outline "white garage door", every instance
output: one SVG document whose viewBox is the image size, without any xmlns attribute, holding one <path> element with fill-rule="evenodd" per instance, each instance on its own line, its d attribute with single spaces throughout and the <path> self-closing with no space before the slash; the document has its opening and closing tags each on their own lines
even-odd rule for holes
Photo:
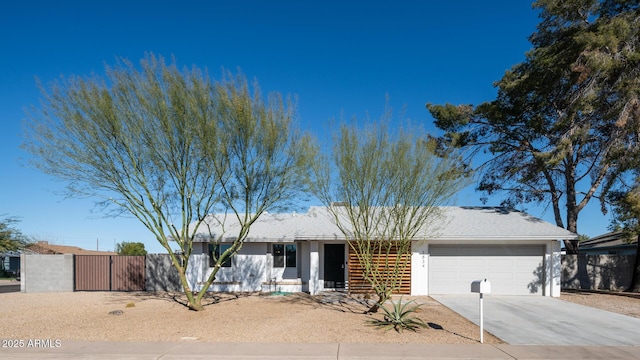
<svg viewBox="0 0 640 360">
<path fill-rule="evenodd" d="M 509 295 L 542 295 L 544 280 L 543 262 L 544 258 L 544 245 L 523 245 L 519 246 L 507 245 L 429 245 L 429 294 L 470 294 L 470 283 L 474 280 L 488 279 L 491 284 L 492 294 Z"/>
</svg>

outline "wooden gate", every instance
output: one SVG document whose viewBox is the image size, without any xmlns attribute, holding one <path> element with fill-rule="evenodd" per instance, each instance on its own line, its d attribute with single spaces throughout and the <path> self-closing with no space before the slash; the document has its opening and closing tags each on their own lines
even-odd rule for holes
<svg viewBox="0 0 640 360">
<path fill-rule="evenodd" d="M 105 255 L 75 255 L 75 266 L 74 287 L 75 291 L 145 291 L 145 256 Z"/>
</svg>

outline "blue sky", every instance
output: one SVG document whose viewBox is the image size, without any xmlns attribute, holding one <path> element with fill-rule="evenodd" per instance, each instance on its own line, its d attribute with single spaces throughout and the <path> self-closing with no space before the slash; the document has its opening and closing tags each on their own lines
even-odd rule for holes
<svg viewBox="0 0 640 360">
<path fill-rule="evenodd" d="M 299 123 L 321 137 L 328 132 L 330 119 L 370 116 L 375 119 L 383 112 L 387 94 L 394 109 L 405 108 L 405 117 L 433 131 L 432 120 L 424 103 L 462 103 L 475 104 L 492 99 L 497 94 L 492 85 L 508 68 L 524 59 L 524 53 L 531 48 L 527 38 L 534 30 L 539 18 L 526 1 L 189 1 L 48 1 L 0 1 L 0 170 L 0 215 L 17 217 L 22 221 L 16 226 L 26 235 L 63 245 L 75 245 L 89 249 L 112 250 L 118 241 L 143 241 L 150 252 L 164 252 L 149 232 L 133 218 L 105 218 L 94 211 L 91 199 L 64 199 L 58 193 L 64 185 L 28 166 L 28 155 L 19 150 L 25 109 L 40 102 L 34 77 L 46 83 L 62 75 L 102 74 L 105 63 L 114 64 L 116 57 L 125 57 L 136 63 L 147 51 L 167 57 L 175 56 L 179 65 L 206 67 L 212 77 L 219 77 L 222 68 L 242 71 L 248 78 L 256 78 L 264 92 L 275 91 L 298 96 Z M 593 236 L 607 231 L 608 218 L 599 213 L 594 205 L 579 218 L 579 232 Z M 458 205 L 480 205 L 481 194 L 468 190 L 458 196 Z M 533 215 L 552 221 L 552 211 L 530 205 L 525 208 Z M 499 205 L 500 197 L 490 198 L 488 205 Z"/>
</svg>

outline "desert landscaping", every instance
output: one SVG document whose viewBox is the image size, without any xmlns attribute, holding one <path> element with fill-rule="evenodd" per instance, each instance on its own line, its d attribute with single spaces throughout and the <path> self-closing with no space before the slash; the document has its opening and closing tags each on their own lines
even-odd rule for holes
<svg viewBox="0 0 640 360">
<path fill-rule="evenodd" d="M 366 322 L 374 318 L 382 318 L 382 314 L 362 315 L 366 308 L 362 301 L 342 294 L 328 294 L 313 296 L 304 293 L 282 294 L 215 294 L 207 298 L 204 312 L 189 311 L 182 303 L 182 296 L 170 293 L 116 292 L 31 293 L 1 293 L 4 324 L 0 331 L 0 337 L 4 339 L 44 339 L 110 341 L 175 341 L 226 342 L 325 343 L 414 343 L 467 344 L 479 342 L 479 330 L 477 326 L 428 297 L 410 297 L 402 300 L 414 300 L 422 305 L 417 316 L 430 326 L 417 332 L 405 331 L 401 333 L 379 330 Z M 563 293 L 561 299 L 620 313 L 640 318 L 640 298 L 578 292 L 574 293 Z M 485 344 L 502 342 L 490 334 L 484 334 Z M 114 311 L 120 315 L 108 314 Z"/>
<path fill-rule="evenodd" d="M 385 343 L 476 343 L 479 336 L 478 327 L 430 298 L 416 298 L 423 304 L 418 315 L 429 327 L 415 333 L 408 331 L 401 333 L 377 329 L 367 324 L 367 319 L 382 318 L 381 314 L 370 316 L 362 314 L 366 307 L 357 300 L 340 296 L 312 296 L 302 293 L 284 295 L 248 294 L 237 295 L 221 294 L 207 298 L 203 303 L 207 303 L 203 312 L 190 311 L 180 303 L 181 298 L 169 293 L 156 294 L 141 292 L 75 292 L 42 294 L 20 293 L 2 294 L 5 325 L 0 329 L 2 338 L 24 339 L 33 338 L 105 341 L 193 341 L 216 342 L 282 342 L 289 343 L 310 342 L 323 343 L 330 342 Z M 496 343 L 501 341 L 489 335 L 485 335 L 485 342 Z M 108 315 L 113 311 L 122 310 L 122 315 Z"/>
</svg>

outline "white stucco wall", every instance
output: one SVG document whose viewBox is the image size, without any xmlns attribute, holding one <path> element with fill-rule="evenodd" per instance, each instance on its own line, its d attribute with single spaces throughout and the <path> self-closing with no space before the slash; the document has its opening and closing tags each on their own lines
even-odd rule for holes
<svg viewBox="0 0 640 360">
<path fill-rule="evenodd" d="M 232 260 L 232 268 L 221 268 L 221 271 L 225 271 L 225 275 L 229 278 L 221 278 L 220 281 L 236 282 L 241 289 L 247 289 L 243 291 L 260 291 L 262 283 L 266 281 L 265 271 L 266 267 L 266 244 L 262 243 L 245 243 L 240 251 Z"/>
<path fill-rule="evenodd" d="M 547 264 L 548 278 L 551 281 L 547 281 L 547 286 L 545 289 L 545 295 L 555 297 L 560 297 L 561 289 L 561 276 L 562 270 L 561 247 L 560 241 L 552 241 L 547 244 L 546 249 L 545 260 Z"/>
<path fill-rule="evenodd" d="M 232 259 L 232 267 L 221 267 L 216 275 L 216 279 L 207 291 L 220 292 L 257 292 L 266 291 L 301 292 L 305 283 L 300 276 L 305 271 L 300 266 L 306 266 L 308 275 L 309 264 L 308 245 L 297 244 L 297 268 L 274 268 L 270 243 L 247 242 Z M 213 270 L 209 265 L 208 244 L 194 246 L 194 253 L 190 258 L 187 275 L 190 286 L 197 291 L 201 289 Z M 306 260 L 303 254 L 306 248 Z"/>
<path fill-rule="evenodd" d="M 303 242 L 298 242 L 298 265 L 299 269 L 300 279 L 302 283 L 302 291 L 306 292 L 310 292 L 309 286 L 311 263 L 310 249 L 311 245 L 309 241 Z"/>
<path fill-rule="evenodd" d="M 263 283 L 266 279 L 265 273 L 267 255 L 265 254 L 266 244 L 262 243 L 245 243 L 239 253 L 232 258 L 232 267 L 221 267 L 217 273 L 214 283 L 209 287 L 209 291 L 232 292 L 247 292 L 260 291 Z M 207 252 L 208 244 L 203 244 L 202 246 L 194 247 L 194 253 L 190 258 L 187 270 L 187 277 L 190 285 L 194 290 L 199 291 L 202 287 L 213 270 L 209 265 L 209 257 Z"/>
<path fill-rule="evenodd" d="M 319 270 L 320 266 L 319 253 L 319 241 L 310 241 L 309 244 L 309 274 L 308 285 L 310 294 L 314 295 L 318 293 L 320 289 L 320 279 Z"/>
<path fill-rule="evenodd" d="M 416 296 L 429 294 L 428 281 L 429 257 L 428 246 L 426 242 L 419 241 L 412 244 L 411 271 L 411 294 Z"/>
</svg>

